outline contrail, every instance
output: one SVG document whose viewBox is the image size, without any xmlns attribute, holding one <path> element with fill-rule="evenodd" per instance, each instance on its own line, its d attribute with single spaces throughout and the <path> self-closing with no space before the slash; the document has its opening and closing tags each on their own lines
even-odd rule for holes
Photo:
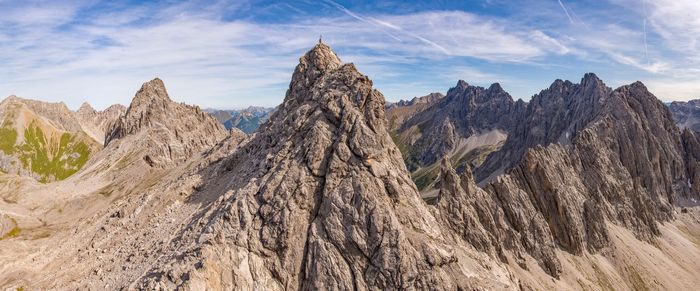
<svg viewBox="0 0 700 291">
<path fill-rule="evenodd" d="M 558 2 L 568 18 L 573 25 L 574 23 L 574 21 L 569 12 L 562 1 L 560 0 L 558 0 Z"/>
<path fill-rule="evenodd" d="M 648 66 L 650 62 L 648 50 L 647 35 L 647 29 L 646 29 L 648 13 L 647 14 L 646 0 L 643 0 L 643 9 L 644 13 L 643 28 L 643 37 L 644 41 L 645 53 L 647 64 Z"/>
<path fill-rule="evenodd" d="M 327 3 L 335 7 L 339 10 L 352 17 L 356 19 L 371 25 L 383 27 L 391 29 L 402 33 L 412 37 L 433 47 L 439 50 L 448 55 L 452 55 L 449 51 L 440 45 L 430 40 L 423 37 L 407 31 L 395 25 L 379 20 L 372 18 L 367 18 L 359 15 L 351 11 L 340 4 L 331 0 L 326 0 Z M 392 35 L 388 34 L 392 37 L 398 39 Z"/>
</svg>

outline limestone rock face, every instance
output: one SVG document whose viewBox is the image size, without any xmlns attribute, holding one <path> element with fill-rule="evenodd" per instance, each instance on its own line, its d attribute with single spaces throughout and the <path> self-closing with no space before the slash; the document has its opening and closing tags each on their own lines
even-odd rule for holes
<svg viewBox="0 0 700 291">
<path fill-rule="evenodd" d="M 673 218 L 673 204 L 682 205 L 696 201 L 698 192 L 694 190 L 698 166 L 698 139 L 692 131 L 686 130 L 681 137 L 668 109 L 639 82 L 611 90 L 592 74 L 587 74 L 580 84 L 558 81 L 531 100 L 526 113 L 501 150 L 491 155 L 481 170 L 482 176 L 492 178 L 482 182 L 484 191 L 477 187 L 469 171 L 459 178 L 447 159 L 443 162 L 438 203 L 443 223 L 478 249 L 486 252 L 499 254 L 504 250 L 513 250 L 515 255 L 526 253 L 536 259 L 549 274 L 557 277 L 562 265 L 554 254 L 556 247 L 575 255 L 581 255 L 586 251 L 597 252 L 611 246 L 611 238 L 605 223 L 609 222 L 629 228 L 639 239 L 649 241 L 660 234 L 658 223 Z M 493 168 L 500 169 L 494 174 L 486 171 Z M 501 161 L 494 167 L 493 161 Z"/>
<path fill-rule="evenodd" d="M 487 88 L 469 85 L 464 81 L 460 80 L 457 85 L 449 90 L 446 96 L 427 108 L 419 112 L 404 122 L 398 132 L 411 147 L 412 156 L 408 158 L 410 167 L 412 158 L 420 166 L 428 166 L 438 161 L 444 156 L 459 150 L 460 142 L 481 133 L 485 133 L 495 130 L 506 133 L 514 126 L 513 121 L 523 112 L 525 107 L 523 101 L 514 102 L 511 96 L 497 83 Z M 406 135 L 413 135 L 409 139 Z"/>
<path fill-rule="evenodd" d="M 690 193 L 700 193 L 700 134 L 697 132 L 687 128 L 683 129 L 681 138 L 684 150 L 684 160 L 688 178 L 687 185 L 690 189 Z M 695 195 L 690 195 L 685 199 L 681 198 L 677 199 L 676 203 L 682 206 L 691 205 L 695 205 L 700 199 Z"/>
<path fill-rule="evenodd" d="M 227 289 L 306 290 L 429 289 L 438 286 L 447 289 L 468 288 L 513 288 L 508 278 L 480 281 L 485 275 L 474 276 L 457 263 L 456 245 L 448 246 L 450 240 L 443 237 L 440 226 L 420 197 L 386 128 L 384 96 L 372 88 L 372 82 L 351 64 L 343 64 L 327 45 L 318 44 L 302 58 L 296 68 L 284 102 L 257 134 L 225 162 L 218 184 L 228 185 L 225 193 L 181 234 L 181 239 L 172 245 L 175 254 L 165 257 L 139 281 L 143 289 L 184 287 L 195 289 Z"/>
<path fill-rule="evenodd" d="M 598 114 L 606 97 L 612 90 L 604 85 L 602 81 L 593 74 L 586 74 L 580 84 L 574 84 L 568 81 L 557 80 L 548 88 L 533 97 L 522 114 L 514 118 L 514 127 L 501 150 L 488 157 L 482 166 L 476 169 L 476 176 L 479 181 L 502 174 L 504 169 L 510 168 L 517 164 L 524 155 L 526 150 L 537 145 L 547 145 L 551 143 L 567 144 L 586 125 Z"/>
<path fill-rule="evenodd" d="M 126 107 L 120 104 L 112 105 L 101 111 L 95 110 L 89 103 L 85 102 L 81 106 L 75 113 L 81 124 L 83 130 L 96 140 L 104 143 L 106 132 L 111 129 L 114 125 L 124 113 L 126 111 Z"/>
<path fill-rule="evenodd" d="M 682 139 L 667 108 L 639 82 L 612 90 L 606 87 L 593 74 L 587 74 L 580 84 L 558 81 L 531 100 L 525 117 L 500 151 L 492 154 L 478 172 L 488 181 L 482 181 L 486 190 L 497 196 L 526 194 L 523 209 L 537 209 L 534 214 L 541 215 L 547 223 L 552 236 L 561 248 L 573 254 L 581 254 L 584 250 L 595 251 L 608 246 L 610 239 L 605 226 L 606 220 L 626 227 L 643 240 L 650 240 L 660 233 L 657 222 L 673 218 L 673 203 L 697 198 L 697 192 L 691 190 L 689 181 L 695 181 L 697 159 L 691 153 L 698 144 L 692 133 L 686 132 Z M 505 169 L 507 175 L 493 178 Z"/>
<path fill-rule="evenodd" d="M 512 252 L 517 263 L 524 268 L 528 268 L 524 261 L 525 254 L 529 254 L 538 261 L 542 268 L 552 276 L 557 277 L 561 271 L 561 265 L 555 253 L 556 245 L 544 216 L 534 207 L 525 191 L 509 190 L 518 188 L 508 176 L 497 184 L 493 184 L 485 191 L 478 187 L 474 180 L 470 169 L 466 169 L 462 175 L 458 176 L 447 158 L 443 158 L 441 166 L 440 189 L 436 206 L 439 212 L 438 217 L 441 223 L 450 229 L 452 234 L 456 235 L 464 241 L 479 250 L 493 255 L 504 262 L 508 262 L 506 251 Z"/>
<path fill-rule="evenodd" d="M 138 143 L 135 147 L 142 151 L 143 160 L 151 166 L 164 167 L 171 164 L 177 164 L 197 153 L 216 144 L 227 136 L 225 128 L 212 117 L 197 107 L 174 102 L 170 99 L 163 83 L 160 79 L 157 78 L 144 84 L 136 94 L 127 110 L 108 131 L 105 140 L 105 146 L 131 136 L 129 143 Z"/>
</svg>

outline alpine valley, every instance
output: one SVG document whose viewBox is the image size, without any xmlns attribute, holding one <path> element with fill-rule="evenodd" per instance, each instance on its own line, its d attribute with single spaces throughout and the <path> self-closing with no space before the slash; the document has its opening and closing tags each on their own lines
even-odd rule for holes
<svg viewBox="0 0 700 291">
<path fill-rule="evenodd" d="M 694 290 L 700 283 L 700 207 L 700 101 L 662 103 L 640 81 L 612 89 L 591 72 L 574 81 L 556 80 L 528 101 L 516 100 L 497 83 L 482 88 L 461 80 L 446 91 L 391 104 L 352 63 L 345 63 L 321 41 L 299 59 L 282 103 L 275 108 L 252 107 L 242 110 L 205 109 L 172 101 L 163 81 L 157 78 L 143 84 L 127 107 L 115 104 L 99 112 L 86 103 L 73 112 L 64 103 L 49 103 L 9 96 L 0 105 L 0 287 L 9 290 Z"/>
</svg>

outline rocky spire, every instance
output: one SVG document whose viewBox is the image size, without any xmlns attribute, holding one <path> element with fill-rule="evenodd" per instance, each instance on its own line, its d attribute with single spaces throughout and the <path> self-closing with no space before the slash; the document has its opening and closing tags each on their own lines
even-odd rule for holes
<svg viewBox="0 0 700 291">
<path fill-rule="evenodd" d="M 77 113 L 82 114 L 89 114 L 97 111 L 87 102 L 83 102 L 77 111 Z"/>
<path fill-rule="evenodd" d="M 524 109 L 523 103 L 515 103 L 510 95 L 501 88 L 500 84 L 496 83 L 487 88 L 469 85 L 464 80 L 459 80 L 456 86 L 448 90 L 447 95 L 434 104 L 405 121 L 398 131 L 398 135 L 403 136 L 412 150 L 410 154 L 408 163 L 411 168 L 427 167 L 439 161 L 445 154 L 463 152 L 458 147 L 464 144 L 462 141 L 476 135 L 490 133 L 503 137 L 514 125 L 513 121 Z M 412 137 L 416 132 L 420 133 L 416 137 Z M 495 140 L 494 145 L 502 140 Z"/>
<path fill-rule="evenodd" d="M 502 169 L 508 169 L 518 163 L 525 153 L 526 149 L 539 145 L 547 145 L 553 143 L 568 144 L 576 136 L 577 132 L 594 119 L 602 110 L 602 103 L 612 91 L 592 72 L 584 75 L 579 84 L 574 84 L 568 81 L 555 80 L 548 89 L 542 91 L 531 99 L 527 106 L 514 116 L 512 133 L 508 137 L 501 151 L 489 156 L 486 160 L 476 171 L 477 181 L 482 181 L 492 178 L 501 173 Z"/>
<path fill-rule="evenodd" d="M 561 271 L 561 264 L 555 253 L 556 244 L 551 234 L 546 231 L 549 227 L 547 223 L 538 213 L 536 208 L 528 202 L 528 198 L 522 193 L 504 193 L 497 191 L 491 194 L 478 187 L 473 180 L 471 169 L 467 168 L 461 176 L 456 173 L 449 159 L 446 157 L 441 160 L 438 202 L 436 206 L 439 212 L 437 216 L 441 224 L 450 229 L 455 238 L 473 246 L 478 250 L 489 254 L 505 263 L 509 262 L 505 251 L 509 251 L 515 254 L 516 263 L 520 264 L 523 268 L 527 268 L 523 258 L 526 253 L 533 257 L 545 271 L 554 277 L 558 277 Z M 505 185 L 512 183 L 504 181 Z"/>
<path fill-rule="evenodd" d="M 233 274 L 254 273 L 254 277 L 208 282 L 208 288 L 246 288 L 255 284 L 265 289 L 396 289 L 427 288 L 431 286 L 467 286 L 453 278 L 440 275 L 448 269 L 460 273 L 456 260 L 444 246 L 440 227 L 420 197 L 386 129 L 383 95 L 372 88 L 372 82 L 351 64 L 343 64 L 326 44 L 318 44 L 300 59 L 284 102 L 261 131 L 225 162 L 228 172 L 220 179 L 231 186 L 224 199 L 205 212 L 211 214 L 189 225 L 212 225 L 189 230 L 182 237 L 203 238 L 227 237 L 231 239 L 179 243 L 185 246 L 202 245 L 205 251 L 186 254 L 206 262 L 200 269 L 185 265 L 174 257 L 144 277 L 143 287 L 174 286 L 169 278 L 200 278 L 204 273 L 215 270 Z M 207 254 L 228 253 L 235 260 L 230 262 L 207 257 Z M 242 268 L 238 258 L 258 263 Z M 479 285 L 478 279 L 469 283 Z M 171 273 L 170 277 L 157 275 Z"/>
<path fill-rule="evenodd" d="M 173 162 L 177 163 L 186 159 L 191 155 L 215 144 L 226 136 L 226 129 L 212 117 L 197 107 L 171 101 L 162 80 L 157 78 L 143 84 L 136 94 L 124 115 L 108 130 L 105 140 L 105 147 L 115 141 L 129 136 L 144 135 L 142 141 L 151 153 L 144 156 L 144 160 L 151 165 L 165 165 Z"/>
</svg>

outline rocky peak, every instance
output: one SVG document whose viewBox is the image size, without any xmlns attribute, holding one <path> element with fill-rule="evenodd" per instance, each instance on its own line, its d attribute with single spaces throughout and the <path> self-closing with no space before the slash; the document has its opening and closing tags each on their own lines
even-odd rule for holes
<svg viewBox="0 0 700 291">
<path fill-rule="evenodd" d="M 143 127 L 148 127 L 158 125 L 165 125 L 168 120 L 165 120 L 172 107 L 176 105 L 170 99 L 168 95 L 163 82 L 158 77 L 152 80 L 143 84 L 136 94 L 125 113 L 109 134 L 105 142 L 105 146 L 113 140 L 138 132 Z"/>
<path fill-rule="evenodd" d="M 588 72 L 590 73 L 585 73 L 581 81 L 581 84 L 585 87 L 590 84 L 598 84 L 602 85 L 602 80 L 594 73 Z"/>
<path fill-rule="evenodd" d="M 469 85 L 466 81 L 459 79 L 461 80 L 458 80 L 456 87 L 459 88 L 463 89 L 469 87 Z"/>
<path fill-rule="evenodd" d="M 612 239 L 605 225 L 610 222 L 629 228 L 639 239 L 650 241 L 661 232 L 657 223 L 670 219 L 673 215 L 673 203 L 694 201 L 697 195 L 693 188 L 698 175 L 697 156 L 691 153 L 697 149 L 697 139 L 688 130 L 681 136 L 664 105 L 638 82 L 612 90 L 608 88 L 592 75 L 586 75 L 580 84 L 569 85 L 559 81 L 532 100 L 524 117 L 517 123 L 521 125 L 510 135 L 502 148 L 490 156 L 477 173 L 485 189 L 499 197 L 520 196 L 521 209 L 536 209 L 546 222 L 551 236 L 561 248 L 573 254 L 580 254 L 585 250 L 594 252 L 609 246 Z M 502 162 L 493 168 L 493 161 Z"/>
<path fill-rule="evenodd" d="M 383 95 L 372 88 L 370 80 L 349 64 L 339 65 L 335 56 L 326 45 L 318 45 L 300 60 L 283 104 L 270 118 L 265 127 L 225 162 L 227 171 L 221 179 L 231 186 L 226 195 L 197 222 L 182 237 L 200 241 L 182 245 L 201 246 L 202 251 L 189 251 L 184 254 L 206 263 L 196 268 L 174 257 L 144 277 L 143 286 L 147 289 L 154 286 L 175 286 L 171 278 L 201 278 L 205 274 L 216 270 L 229 274 L 256 274 L 252 277 L 222 278 L 221 282 L 209 282 L 208 288 L 216 289 L 223 286 L 234 289 L 257 285 L 264 289 L 397 289 L 426 288 L 430 286 L 467 286 L 453 278 L 442 276 L 449 269 L 459 273 L 457 261 L 443 246 L 440 228 L 421 199 L 385 127 Z M 222 253 L 231 254 L 232 260 L 221 260 L 208 256 Z"/>
<path fill-rule="evenodd" d="M 612 92 L 595 74 L 587 73 L 581 80 L 580 84 L 574 84 L 569 81 L 555 80 L 550 87 L 535 95 L 517 119 L 512 123 L 515 128 L 512 134 L 508 138 L 501 151 L 489 156 L 482 166 L 476 170 L 477 180 L 481 181 L 490 177 L 492 178 L 518 163 L 527 149 L 539 145 L 547 145 L 553 143 L 568 144 L 584 126 L 593 120 L 603 109 L 603 104 Z"/>
<path fill-rule="evenodd" d="M 174 102 L 170 99 L 163 82 L 157 78 L 144 84 L 136 94 L 125 113 L 107 132 L 105 140 L 105 146 L 129 136 L 146 135 L 141 141 L 150 152 L 143 157 L 151 166 L 157 165 L 162 166 L 173 163 L 178 163 L 188 158 L 193 154 L 214 145 L 227 135 L 224 127 L 212 117 L 198 107 Z"/>
<path fill-rule="evenodd" d="M 83 131 L 86 133 L 96 141 L 102 144 L 105 140 L 107 132 L 119 119 L 126 110 L 125 106 L 118 104 L 112 105 L 101 111 L 95 110 L 88 102 L 84 102 L 81 106 L 75 113 L 79 121 Z"/>
<path fill-rule="evenodd" d="M 96 112 L 96 110 L 87 102 L 83 102 L 77 111 L 79 113 L 83 112 L 84 113 L 89 113 Z"/>
<path fill-rule="evenodd" d="M 459 149 L 467 144 L 465 140 L 472 136 L 482 134 L 491 133 L 502 137 L 513 125 L 513 120 L 525 109 L 523 103 L 515 103 L 510 95 L 502 89 L 499 83 L 491 85 L 488 89 L 478 86 L 471 86 L 461 79 L 454 88 L 449 89 L 447 95 L 429 107 L 404 122 L 398 131 L 400 136 L 408 136 L 405 140 L 415 152 L 412 156 L 407 157 L 407 162 L 412 169 L 431 165 L 447 154 L 452 153 L 466 154 L 471 148 Z M 416 138 L 407 135 L 415 135 L 417 131 L 421 134 Z M 501 140 L 492 140 L 495 145 Z"/>
<path fill-rule="evenodd" d="M 149 116 L 164 114 L 170 106 L 173 103 L 168 94 L 164 84 L 158 77 L 152 80 L 143 84 L 136 94 L 126 112 L 126 117 Z"/>
<path fill-rule="evenodd" d="M 501 93 L 501 92 L 505 93 L 505 91 L 500 84 L 501 83 L 493 83 L 493 84 L 489 86 L 488 91 L 493 92 Z"/>
<path fill-rule="evenodd" d="M 293 80 L 292 84 L 307 85 L 307 82 L 312 82 L 325 73 L 338 68 L 342 63 L 335 53 L 331 49 L 330 47 L 323 43 L 319 43 L 311 50 L 307 52 L 304 56 L 300 58 L 299 63 L 295 69 L 292 79 Z"/>
<path fill-rule="evenodd" d="M 0 103 L 6 103 L 19 102 L 17 101 L 21 100 L 18 96 L 14 95 L 9 95 L 1 102 Z"/>
<path fill-rule="evenodd" d="M 16 106 L 22 106 L 42 117 L 52 125 L 58 129 L 71 132 L 76 132 L 80 131 L 81 127 L 77 121 L 73 112 L 62 102 L 49 102 L 27 99 L 22 98 L 12 95 L 6 98 L 1 104 L 5 106 L 11 105 Z"/>
</svg>

